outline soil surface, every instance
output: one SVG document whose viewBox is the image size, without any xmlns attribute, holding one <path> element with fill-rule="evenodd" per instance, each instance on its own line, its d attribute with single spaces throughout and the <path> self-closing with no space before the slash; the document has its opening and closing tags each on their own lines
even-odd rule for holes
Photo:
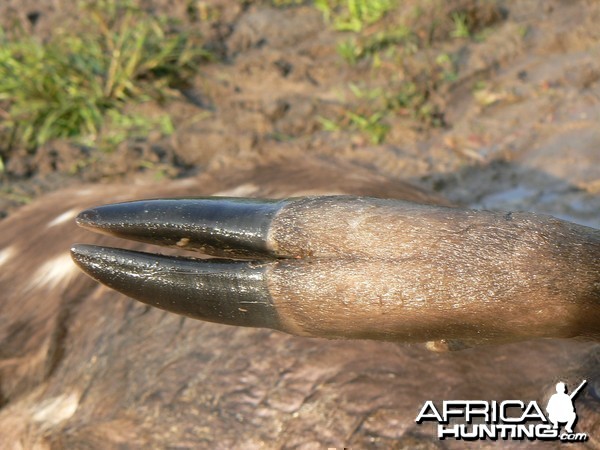
<svg viewBox="0 0 600 450">
<path fill-rule="evenodd" d="M 380 172 L 433 189 L 456 202 L 484 208 L 535 210 L 596 227 L 600 226 L 600 130 L 600 52 L 598 23 L 600 6 L 597 2 L 529 1 L 497 2 L 457 1 L 444 3 L 443 9 L 437 2 L 406 2 L 396 14 L 411 14 L 420 7 L 420 18 L 407 20 L 418 36 L 437 22 L 430 49 L 418 51 L 400 68 L 386 59 L 377 66 L 368 60 L 349 65 L 335 48 L 353 33 L 335 31 L 312 5 L 277 7 L 269 3 L 218 0 L 210 2 L 177 2 L 153 0 L 140 2 L 147 10 L 179 19 L 184 27 L 200 27 L 217 60 L 205 65 L 186 89 L 174 92 L 171 100 L 161 105 L 150 102 L 136 106 L 149 114 L 170 113 L 176 129 L 168 138 L 153 135 L 124 142 L 109 152 L 99 152 L 64 141 L 53 141 L 34 151 L 0 148 L 6 169 L 0 175 L 0 217 L 46 191 L 79 183 L 182 177 L 224 164 L 249 165 L 269 154 L 299 152 L 374 167 Z M 416 73 L 420 76 L 436 76 L 420 66 L 428 52 L 450 54 L 455 64 L 452 82 L 426 90 L 441 127 L 414 118 L 409 111 L 396 110 L 384 119 L 389 131 L 381 144 L 375 144 L 362 132 L 341 126 L 339 131 L 323 131 L 321 117 L 336 121 L 348 111 L 369 111 L 369 100 L 352 94 L 352 84 L 366 91 L 378 88 L 394 90 L 394 80 Z M 67 1 L 48 2 L 6 0 L 0 6 L 0 20 L 6 30 L 18 24 L 43 40 L 61 29 L 77 25 L 79 12 Z M 456 9 L 472 17 L 472 29 L 481 31 L 481 38 L 449 38 L 446 19 Z M 392 16 L 370 26 L 369 36 L 386 29 Z"/>
</svg>

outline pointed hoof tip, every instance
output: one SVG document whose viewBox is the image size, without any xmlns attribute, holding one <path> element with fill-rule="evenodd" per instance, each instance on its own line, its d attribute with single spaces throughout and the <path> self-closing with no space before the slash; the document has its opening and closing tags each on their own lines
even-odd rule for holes
<svg viewBox="0 0 600 450">
<path fill-rule="evenodd" d="M 79 265 L 84 259 L 88 258 L 93 255 L 94 251 L 93 250 L 94 246 L 83 244 L 73 244 L 70 250 L 72 259 Z"/>
<path fill-rule="evenodd" d="M 100 226 L 99 215 L 96 209 L 92 208 L 93 209 L 88 209 L 81 212 L 76 216 L 75 220 L 78 226 L 85 228 L 96 228 Z"/>
<path fill-rule="evenodd" d="M 70 250 L 72 259 L 76 265 L 89 275 L 98 280 L 97 274 L 98 268 L 110 253 L 110 249 L 93 245 L 81 244 L 73 244 Z"/>
<path fill-rule="evenodd" d="M 249 262 L 222 260 L 199 260 L 190 258 L 172 257 L 121 249 L 83 244 L 74 244 L 71 248 L 71 254 L 74 261 L 83 271 L 96 280 L 128 296 L 150 305 L 175 313 L 202 320 L 240 326 L 262 327 L 279 329 L 279 319 L 266 282 L 266 265 Z"/>
</svg>

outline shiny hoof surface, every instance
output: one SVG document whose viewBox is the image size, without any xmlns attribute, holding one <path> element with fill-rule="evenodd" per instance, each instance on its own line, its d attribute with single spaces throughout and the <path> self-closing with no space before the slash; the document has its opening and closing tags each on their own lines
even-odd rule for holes
<svg viewBox="0 0 600 450">
<path fill-rule="evenodd" d="M 237 258 L 249 258 L 275 256 L 267 244 L 267 236 L 273 216 L 285 205 L 286 201 L 276 201 L 233 198 L 200 198 L 198 199 L 160 199 L 129 202 L 105 205 L 81 212 L 76 219 L 78 225 L 91 230 L 141 242 L 202 252 L 209 255 Z"/>
<path fill-rule="evenodd" d="M 216 259 L 208 260 L 166 256 L 107 247 L 77 244 L 71 250 L 73 260 L 87 273 L 96 280 L 128 296 L 153 306 L 172 312 L 198 319 L 234 325 L 242 324 L 246 326 L 278 328 L 277 314 L 266 287 L 265 272 L 265 264 L 251 262 Z"/>
<path fill-rule="evenodd" d="M 70 251 L 76 264 L 94 279 L 126 295 L 155 307 L 198 319 L 226 324 L 258 327 L 279 328 L 278 317 L 266 285 L 266 266 L 278 256 L 267 244 L 267 237 L 273 216 L 287 202 L 279 201 L 226 198 L 201 198 L 197 199 L 157 199 L 105 205 L 81 212 L 76 219 L 79 226 L 106 234 L 147 243 L 201 252 L 213 256 L 224 256 L 237 259 L 202 259 L 166 256 L 114 248 L 75 244 Z M 242 261 L 246 259 L 260 257 L 266 261 Z"/>
</svg>

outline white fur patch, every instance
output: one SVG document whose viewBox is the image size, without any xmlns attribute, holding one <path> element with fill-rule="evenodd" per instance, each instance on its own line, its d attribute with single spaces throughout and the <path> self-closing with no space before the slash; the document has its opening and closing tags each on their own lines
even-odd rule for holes
<svg viewBox="0 0 600 450">
<path fill-rule="evenodd" d="M 61 214 L 48 223 L 47 228 L 49 228 L 63 223 L 72 219 L 76 217 L 79 211 L 75 209 L 71 209 Z"/>
<path fill-rule="evenodd" d="M 258 186 L 252 183 L 247 183 L 238 186 L 234 188 L 217 192 L 211 195 L 217 196 L 238 197 L 250 196 L 254 194 L 258 191 Z"/>
<path fill-rule="evenodd" d="M 74 263 L 73 262 L 69 253 L 64 253 L 49 260 L 39 267 L 34 274 L 32 279 L 31 286 L 33 288 L 54 288 L 58 286 L 62 283 L 66 283 L 78 272 Z"/>
<path fill-rule="evenodd" d="M 176 180 L 175 185 L 179 188 L 191 187 L 197 184 L 197 180 L 194 178 L 183 178 L 185 179 Z"/>
<path fill-rule="evenodd" d="M 78 393 L 73 392 L 69 394 L 60 395 L 56 397 L 45 400 L 35 406 L 32 416 L 33 420 L 44 424 L 44 428 L 48 427 L 49 428 L 57 425 L 73 416 L 78 406 L 80 397 Z"/>
<path fill-rule="evenodd" d="M 84 189 L 81 189 L 77 190 L 76 194 L 79 196 L 87 196 L 92 194 L 95 192 L 94 189 L 88 188 Z"/>
<path fill-rule="evenodd" d="M 1 250 L 0 251 L 0 266 L 1 266 L 7 263 L 10 258 L 16 253 L 16 251 L 14 247 L 7 247 Z"/>
</svg>

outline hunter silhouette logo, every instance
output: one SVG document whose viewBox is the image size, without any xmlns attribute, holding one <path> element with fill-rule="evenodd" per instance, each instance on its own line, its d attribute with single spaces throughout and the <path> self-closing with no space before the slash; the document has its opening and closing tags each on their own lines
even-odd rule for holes
<svg viewBox="0 0 600 450">
<path fill-rule="evenodd" d="M 584 380 L 572 394 L 568 395 L 565 383 L 560 382 L 556 384 L 556 394 L 553 394 L 548 403 L 546 410 L 548 413 L 548 418 L 553 424 L 554 429 L 559 429 L 559 422 L 566 422 L 565 432 L 572 434 L 573 432 L 573 427 L 577 419 L 576 411 L 573 404 L 573 400 L 586 383 L 588 380 Z"/>
<path fill-rule="evenodd" d="M 546 407 L 547 416 L 536 401 L 507 400 L 502 402 L 482 400 L 445 400 L 439 409 L 430 399 L 424 403 L 415 421 L 418 425 L 427 422 L 437 422 L 437 435 L 439 439 L 476 440 L 480 439 L 503 440 L 558 440 L 566 442 L 587 441 L 588 437 L 586 433 L 574 433 L 573 429 L 577 421 L 577 414 L 573 401 L 587 383 L 584 379 L 571 394 L 567 394 L 567 385 L 563 382 L 556 383 L 556 393 L 551 396 Z M 561 424 L 565 424 L 563 433 L 560 430 Z"/>
</svg>

